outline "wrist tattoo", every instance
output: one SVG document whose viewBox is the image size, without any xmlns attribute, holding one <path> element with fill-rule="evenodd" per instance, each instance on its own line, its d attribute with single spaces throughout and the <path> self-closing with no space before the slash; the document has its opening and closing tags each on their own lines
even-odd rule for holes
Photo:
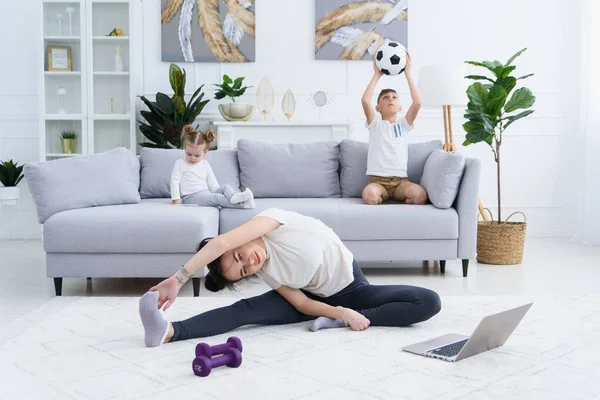
<svg viewBox="0 0 600 400">
<path fill-rule="evenodd" d="M 176 279 L 179 283 L 179 284 L 184 285 L 185 282 L 184 282 L 182 278 L 176 275 L 175 277 Z"/>
<path fill-rule="evenodd" d="M 192 277 L 193 275 L 186 270 L 184 266 L 182 266 L 180 270 L 180 271 L 182 274 L 183 275 L 187 278 L 188 278 L 188 279 Z"/>
</svg>

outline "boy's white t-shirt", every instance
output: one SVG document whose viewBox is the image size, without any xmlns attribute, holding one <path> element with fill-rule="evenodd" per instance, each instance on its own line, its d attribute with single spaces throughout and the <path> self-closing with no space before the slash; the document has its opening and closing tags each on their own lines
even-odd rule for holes
<svg viewBox="0 0 600 400">
<path fill-rule="evenodd" d="M 256 215 L 271 218 L 283 224 L 275 230 L 262 236 L 264 242 L 266 246 L 268 257 L 261 268 L 256 274 L 273 289 L 277 289 L 282 285 L 298 289 L 302 289 L 321 297 L 328 297 L 337 293 L 353 282 L 353 254 L 346 247 L 332 229 L 319 220 L 294 212 L 274 208 L 270 208 Z"/>
<path fill-rule="evenodd" d="M 408 133 L 414 128 L 407 121 L 405 117 L 398 118 L 395 124 L 382 119 L 380 114 L 376 114 L 371 123 L 366 125 L 369 131 L 369 141 L 367 167 L 367 175 L 387 177 L 407 177 L 408 151 Z"/>
<path fill-rule="evenodd" d="M 205 159 L 196 164 L 189 164 L 182 158 L 176 161 L 173 168 L 171 176 L 170 184 L 171 200 L 180 200 L 182 196 L 209 189 L 212 192 L 219 188 L 218 182 L 210 165 Z"/>
</svg>

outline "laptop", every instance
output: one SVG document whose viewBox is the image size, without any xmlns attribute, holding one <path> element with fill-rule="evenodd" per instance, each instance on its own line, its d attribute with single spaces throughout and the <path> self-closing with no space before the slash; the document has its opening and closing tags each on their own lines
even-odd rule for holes
<svg viewBox="0 0 600 400">
<path fill-rule="evenodd" d="M 402 350 L 423 356 L 435 358 L 450 362 L 455 362 L 503 345 L 531 307 L 533 302 L 521 306 L 484 317 L 480 322 L 470 337 L 453 333 L 403 347 Z"/>
</svg>

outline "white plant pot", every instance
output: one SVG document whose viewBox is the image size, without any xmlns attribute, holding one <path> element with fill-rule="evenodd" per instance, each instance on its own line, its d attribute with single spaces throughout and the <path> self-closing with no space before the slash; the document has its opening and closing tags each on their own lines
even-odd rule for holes
<svg viewBox="0 0 600 400">
<path fill-rule="evenodd" d="M 252 110 L 252 105 L 248 104 L 243 104 L 232 103 L 228 104 L 228 115 L 233 118 L 239 119 L 240 118 L 244 118 L 248 116 Z"/>
<path fill-rule="evenodd" d="M 232 103 L 228 104 L 219 104 L 218 107 L 221 114 L 227 121 L 247 121 L 253 117 L 254 106 L 249 104 L 237 104 Z"/>
<path fill-rule="evenodd" d="M 6 205 L 16 205 L 20 197 L 20 187 L 8 187 L 0 186 L 0 200 Z"/>
</svg>

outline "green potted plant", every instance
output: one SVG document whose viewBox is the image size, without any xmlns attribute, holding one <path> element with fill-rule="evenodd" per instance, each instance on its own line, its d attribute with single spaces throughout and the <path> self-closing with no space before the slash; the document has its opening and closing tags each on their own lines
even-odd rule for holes
<svg viewBox="0 0 600 400">
<path fill-rule="evenodd" d="M 171 97 L 159 91 L 156 95 L 156 101 L 152 102 L 143 96 L 139 96 L 149 109 L 140 112 L 146 121 L 139 121 L 141 133 L 149 140 L 139 144 L 143 147 L 160 148 L 181 148 L 181 131 L 184 125 L 192 124 L 210 100 L 202 100 L 205 94 L 200 92 L 204 85 L 199 86 L 187 103 L 185 99 L 186 71 L 175 64 L 171 64 L 169 70 L 169 80 L 174 93 Z"/>
<path fill-rule="evenodd" d="M 17 203 L 17 201 L 20 197 L 20 191 L 17 185 L 22 180 L 23 176 L 22 170 L 24 166 L 20 166 L 11 159 L 0 163 L 0 181 L 3 185 L 0 189 L 0 200 L 3 200 L 3 203 L 8 205 Z"/>
<path fill-rule="evenodd" d="M 487 69 L 494 76 L 478 75 L 471 75 L 464 77 L 477 81 L 468 87 L 467 94 L 469 100 L 465 117 L 468 121 L 462 126 L 466 132 L 466 139 L 462 145 L 467 146 L 481 142 L 489 145 L 493 154 L 497 169 L 497 188 L 498 212 L 496 221 L 489 221 L 479 222 L 478 227 L 477 260 L 483 263 L 504 265 L 521 263 L 525 239 L 526 222 L 507 222 L 516 213 L 526 215 L 520 212 L 512 213 L 504 222 L 502 218 L 501 197 L 501 146 L 505 138 L 504 134 L 507 128 L 515 122 L 532 114 L 534 110 L 529 109 L 535 102 L 535 98 L 530 89 L 523 87 L 513 91 L 519 81 L 528 78 L 534 74 L 529 74 L 516 78 L 510 74 L 517 68 L 511 63 L 527 49 L 525 48 L 515 54 L 504 64 L 497 61 L 469 61 L 465 63 Z"/>
<path fill-rule="evenodd" d="M 78 134 L 72 130 L 63 130 L 59 136 L 61 141 L 62 148 L 63 154 L 74 154 L 76 151 Z"/>
<path fill-rule="evenodd" d="M 232 103 L 219 105 L 219 111 L 226 120 L 247 120 L 251 118 L 254 108 L 251 104 L 242 104 L 236 103 L 236 99 L 240 96 L 244 94 L 248 86 L 242 86 L 244 77 L 239 77 L 234 80 L 225 74 L 221 84 L 214 85 L 219 88 L 215 93 L 215 99 L 220 100 L 226 97 L 231 99 Z"/>
</svg>

